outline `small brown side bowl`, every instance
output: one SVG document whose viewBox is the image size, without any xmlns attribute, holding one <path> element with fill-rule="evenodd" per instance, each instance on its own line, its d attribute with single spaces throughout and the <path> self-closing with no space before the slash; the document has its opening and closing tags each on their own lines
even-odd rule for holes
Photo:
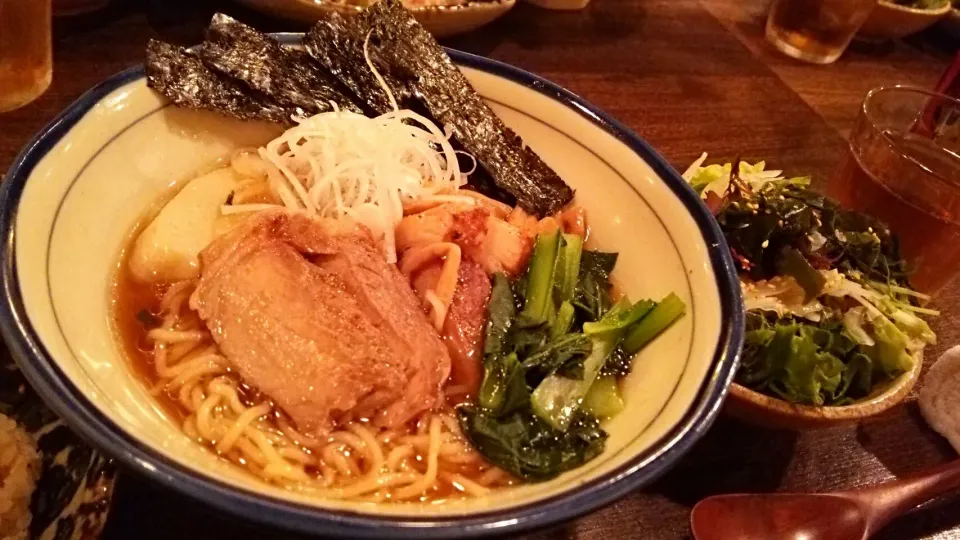
<svg viewBox="0 0 960 540">
<path fill-rule="evenodd" d="M 487 24 L 498 18 L 514 7 L 517 0 L 476 0 L 457 5 L 443 6 L 427 6 L 408 8 L 420 23 L 438 38 L 447 37 L 471 31 Z M 354 15 L 362 11 L 363 6 L 329 0 L 238 0 L 243 4 L 265 13 L 284 18 L 312 24 L 329 12 L 335 12 L 345 16 Z"/>
<path fill-rule="evenodd" d="M 926 29 L 945 17 L 952 10 L 949 2 L 937 9 L 921 9 L 899 5 L 885 0 L 879 0 L 877 5 L 857 34 L 861 37 L 874 40 L 886 40 L 902 38 Z"/>
<path fill-rule="evenodd" d="M 869 396 L 852 404 L 843 406 L 824 406 L 820 407 L 792 404 L 786 401 L 759 393 L 737 383 L 731 384 L 723 411 L 733 417 L 748 423 L 763 427 L 775 429 L 803 429 L 832 427 L 840 425 L 857 423 L 865 419 L 876 416 L 901 403 L 910 393 L 919 378 L 922 367 L 922 355 L 917 355 L 912 369 L 892 381 L 880 386 Z"/>
</svg>

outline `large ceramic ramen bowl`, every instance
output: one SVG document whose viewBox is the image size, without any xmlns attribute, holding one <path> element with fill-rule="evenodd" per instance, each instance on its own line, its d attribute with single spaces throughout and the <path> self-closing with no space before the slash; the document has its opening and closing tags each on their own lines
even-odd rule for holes
<svg viewBox="0 0 960 540">
<path fill-rule="evenodd" d="M 4 337 L 31 383 L 56 412 L 83 437 L 136 472 L 185 495 L 184 505 L 195 498 L 226 512 L 278 527 L 330 536 L 411 538 L 466 537 L 532 528 L 582 515 L 652 481 L 674 464 L 705 433 L 719 410 L 739 358 L 743 324 L 739 288 L 725 242 L 709 213 L 674 170 L 643 140 L 580 98 L 527 72 L 478 57 L 451 51 L 452 56 L 496 113 L 577 190 L 577 201 L 586 208 L 596 248 L 621 252 L 615 277 L 630 298 L 658 298 L 675 291 L 688 306 L 687 316 L 642 352 L 625 384 L 626 410 L 604 426 L 610 435 L 604 455 L 549 482 L 525 484 L 495 492 L 494 496 L 441 505 L 353 503 L 312 498 L 266 484 L 189 439 L 131 369 L 111 331 L 108 294 L 119 253 L 136 221 L 159 195 L 240 147 L 263 144 L 277 132 L 275 127 L 233 121 L 212 114 L 175 108 L 147 87 L 142 68 L 131 68 L 93 88 L 32 140 L 12 166 L 0 192 L 0 215 L 3 299 L 0 315 Z"/>
</svg>

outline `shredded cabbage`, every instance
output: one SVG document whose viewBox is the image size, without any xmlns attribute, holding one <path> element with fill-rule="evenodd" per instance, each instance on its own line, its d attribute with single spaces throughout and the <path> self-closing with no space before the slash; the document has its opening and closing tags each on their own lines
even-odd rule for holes
<svg viewBox="0 0 960 540">
<path fill-rule="evenodd" d="M 708 155 L 704 153 L 682 175 L 697 193 L 704 194 L 711 192 L 722 195 L 728 190 L 732 165 L 728 163 L 723 165 L 713 164 L 706 166 L 702 166 Z M 800 185 L 808 185 L 811 180 L 809 176 L 802 177 L 784 178 L 781 170 L 766 170 L 766 165 L 763 160 L 752 165 L 742 160 L 739 166 L 739 177 L 755 190 L 760 189 L 765 184 L 771 182 L 783 182 Z"/>
</svg>

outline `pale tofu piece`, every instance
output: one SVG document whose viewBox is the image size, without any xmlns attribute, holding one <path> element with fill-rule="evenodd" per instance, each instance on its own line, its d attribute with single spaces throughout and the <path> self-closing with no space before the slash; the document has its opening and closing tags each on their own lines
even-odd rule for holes
<svg viewBox="0 0 960 540">
<path fill-rule="evenodd" d="M 189 182 L 159 213 L 140 235 L 136 241 L 129 259 L 129 266 L 134 278 L 141 282 L 171 282 L 195 278 L 200 276 L 199 254 L 217 235 L 217 221 L 221 213 L 221 208 L 241 180 L 231 167 L 225 167 L 199 177 Z"/>
</svg>

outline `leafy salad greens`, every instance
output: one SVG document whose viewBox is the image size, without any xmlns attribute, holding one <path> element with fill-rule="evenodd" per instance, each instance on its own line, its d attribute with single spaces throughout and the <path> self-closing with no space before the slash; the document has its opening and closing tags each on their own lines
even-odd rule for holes
<svg viewBox="0 0 960 540">
<path fill-rule="evenodd" d="M 613 416 L 625 407 L 616 380 L 628 373 L 634 355 L 684 314 L 685 304 L 672 293 L 658 303 L 645 299 L 632 304 L 626 297 L 614 298 L 609 277 L 617 261 L 617 254 L 584 249 L 581 236 L 556 232 L 539 234 L 526 275 L 513 283 L 503 274 L 494 275 L 484 346 L 484 376 L 476 404 L 458 407 L 459 422 L 470 441 L 488 460 L 520 478 L 535 481 L 546 480 L 589 461 L 603 452 L 607 435 L 600 426 L 600 419 Z"/>
<path fill-rule="evenodd" d="M 908 269 L 900 256 L 897 240 L 886 225 L 871 216 L 841 208 L 838 204 L 810 189 L 810 177 L 783 178 L 781 171 L 766 170 L 764 162 L 703 166 L 706 153 L 683 174 L 718 220 L 739 270 L 747 321 L 746 344 L 737 382 L 755 390 L 802 405 L 843 405 L 867 397 L 876 386 L 911 369 L 924 347 L 937 339 L 921 315 L 939 314 L 918 304 L 930 298 L 909 288 Z"/>
</svg>

